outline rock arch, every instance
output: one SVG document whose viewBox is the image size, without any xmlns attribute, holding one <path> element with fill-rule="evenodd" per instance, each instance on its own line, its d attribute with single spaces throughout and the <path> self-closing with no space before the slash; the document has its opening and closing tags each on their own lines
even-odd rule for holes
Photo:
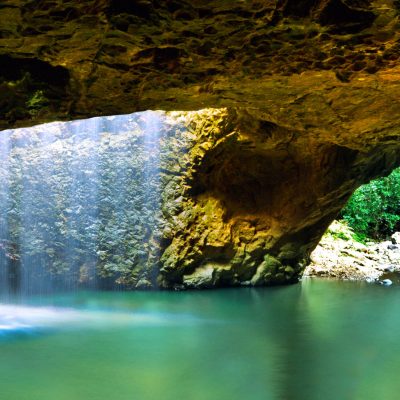
<svg viewBox="0 0 400 400">
<path fill-rule="evenodd" d="M 232 5 L 231 1 L 132 1 L 129 7 L 117 1 L 6 0 L 0 7 L 0 128 L 27 126 L 48 121 L 127 113 L 148 109 L 191 110 L 211 109 L 184 116 L 196 138 L 188 149 L 188 163 L 178 174 L 188 187 L 184 194 L 173 189 L 166 203 L 179 198 L 180 206 L 166 216 L 166 229 L 156 246 L 161 252 L 160 273 L 148 280 L 149 284 L 165 286 L 209 286 L 231 284 L 270 284 L 296 281 L 309 255 L 325 229 L 357 186 L 376 176 L 385 174 L 400 164 L 399 126 L 400 108 L 400 35 L 396 29 L 399 16 L 398 2 L 389 0 L 375 1 L 316 0 L 299 2 L 272 0 L 261 2 L 246 0 Z"/>
</svg>

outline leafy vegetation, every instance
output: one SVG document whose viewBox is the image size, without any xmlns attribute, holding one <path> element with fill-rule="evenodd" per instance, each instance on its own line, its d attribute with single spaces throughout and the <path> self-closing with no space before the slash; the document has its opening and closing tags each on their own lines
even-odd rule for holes
<svg viewBox="0 0 400 400">
<path fill-rule="evenodd" d="M 43 90 L 38 90 L 33 93 L 33 95 L 27 100 L 26 104 L 28 108 L 29 112 L 32 116 L 36 115 L 40 110 L 42 108 L 47 105 L 48 105 L 48 99 L 46 98 Z"/>
<path fill-rule="evenodd" d="M 400 167 L 392 172 L 389 176 L 371 181 L 369 184 L 361 186 L 353 195 L 342 212 L 342 218 L 347 221 L 349 225 L 354 231 L 354 238 L 359 241 L 364 242 L 367 238 L 378 239 L 384 239 L 395 231 L 400 229 Z"/>
</svg>

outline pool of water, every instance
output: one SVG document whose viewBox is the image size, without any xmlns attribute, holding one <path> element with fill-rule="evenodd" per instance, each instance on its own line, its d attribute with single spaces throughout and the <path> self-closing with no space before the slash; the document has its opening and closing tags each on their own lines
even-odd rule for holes
<svg viewBox="0 0 400 400">
<path fill-rule="evenodd" d="M 314 280 L 306 280 L 302 284 L 286 287 L 258 289 L 237 289 L 199 292 L 164 292 L 100 293 L 90 292 L 33 298 L 14 304 L 0 304 L 0 399 L 5 400 L 214 400 L 266 400 L 270 399 L 339 400 L 398 399 L 400 395 L 400 286 L 385 287 L 370 284 Z"/>
</svg>

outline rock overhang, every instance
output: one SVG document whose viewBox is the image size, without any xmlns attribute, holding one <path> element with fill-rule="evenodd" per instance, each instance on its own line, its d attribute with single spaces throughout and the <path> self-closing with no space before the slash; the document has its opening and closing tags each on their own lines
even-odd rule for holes
<svg viewBox="0 0 400 400">
<path fill-rule="evenodd" d="M 171 226 L 163 239 L 159 283 L 165 286 L 181 285 L 187 275 L 187 285 L 261 284 L 296 280 L 324 230 L 357 186 L 373 177 L 387 173 L 400 163 L 399 129 L 400 105 L 400 64 L 399 3 L 391 0 L 324 0 L 215 1 L 126 1 L 110 0 L 85 2 L 48 0 L 39 1 L 6 0 L 0 6 L 0 128 L 27 126 L 42 122 L 127 113 L 148 109 L 195 110 L 213 106 L 214 111 L 196 113 L 194 130 L 199 140 L 193 143 L 193 158 L 188 169 L 180 172 L 190 188 L 185 194 L 184 207 L 191 212 L 179 216 L 180 224 Z M 198 120 L 204 117 L 212 122 L 205 128 Z M 205 143 L 205 149 L 199 157 L 197 145 Z M 211 134 L 210 129 L 219 129 L 220 135 Z"/>
<path fill-rule="evenodd" d="M 2 3 L 0 18 L 1 83 L 9 101 L 2 101 L 1 127 L 29 125 L 50 120 L 128 113 L 147 109 L 194 110 L 209 107 L 236 107 L 257 110 L 273 119 L 278 103 L 292 106 L 313 91 L 321 92 L 317 86 L 330 87 L 338 92 L 359 91 L 360 79 L 366 79 L 364 87 L 371 90 L 380 84 L 391 86 L 383 79 L 370 79 L 378 71 L 389 71 L 396 66 L 399 53 L 398 6 L 395 1 L 292 0 L 244 1 L 188 1 L 182 0 L 160 1 L 134 0 L 130 1 L 110 0 L 84 2 L 44 0 L 36 1 L 9 0 Z M 318 111 L 314 108 L 306 110 L 311 114 Z"/>
</svg>

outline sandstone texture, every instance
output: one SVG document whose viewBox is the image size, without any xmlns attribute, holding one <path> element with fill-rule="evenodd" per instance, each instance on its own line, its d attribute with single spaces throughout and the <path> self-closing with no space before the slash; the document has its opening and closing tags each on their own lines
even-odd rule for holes
<svg viewBox="0 0 400 400">
<path fill-rule="evenodd" d="M 0 4 L 0 79 L 1 85 L 0 126 L 9 127 L 49 120 L 128 113 L 147 109 L 192 110 L 208 107 L 237 107 L 251 110 L 259 119 L 294 128 L 341 132 L 357 127 L 359 132 L 366 117 L 371 117 L 370 126 L 383 113 L 394 117 L 395 103 L 388 110 L 385 104 L 398 93 L 398 62 L 400 39 L 398 15 L 400 6 L 395 0 L 301 0 L 232 1 L 182 0 L 153 1 L 143 0 L 60 1 L 56 0 L 3 0 Z M 388 128 L 383 122 L 379 129 Z"/>
<path fill-rule="evenodd" d="M 190 1 L 104 0 L 98 1 L 0 0 L 0 129 L 27 126 L 41 122 L 128 113 L 149 109 L 190 111 L 170 116 L 181 121 L 190 134 L 181 142 L 179 132 L 171 143 L 171 172 L 163 190 L 164 226 L 153 261 L 159 272 L 156 277 L 135 277 L 132 286 L 203 287 L 231 285 L 262 285 L 297 281 L 322 235 L 356 187 L 374 177 L 388 173 L 400 163 L 400 62 L 400 3 L 393 0 L 342 0 Z"/>
</svg>

